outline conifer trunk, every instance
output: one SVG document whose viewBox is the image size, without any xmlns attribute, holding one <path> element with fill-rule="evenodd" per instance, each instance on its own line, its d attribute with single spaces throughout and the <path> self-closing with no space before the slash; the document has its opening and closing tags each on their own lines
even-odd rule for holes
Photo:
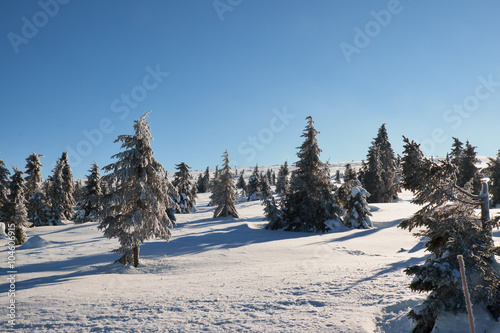
<svg viewBox="0 0 500 333">
<path fill-rule="evenodd" d="M 135 246 L 134 248 L 133 246 L 133 263 L 134 267 L 138 267 L 139 263 L 139 246 Z"/>
</svg>

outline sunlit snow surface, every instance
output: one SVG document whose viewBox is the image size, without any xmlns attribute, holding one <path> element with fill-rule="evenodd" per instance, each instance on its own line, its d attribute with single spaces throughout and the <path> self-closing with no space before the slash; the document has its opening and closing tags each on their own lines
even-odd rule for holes
<svg viewBox="0 0 500 333">
<path fill-rule="evenodd" d="M 422 242 L 397 226 L 402 219 L 410 216 L 420 208 L 410 203 L 411 195 L 403 193 L 399 202 L 388 204 L 371 204 L 374 228 L 367 230 L 347 230 L 338 225 L 334 234 L 312 234 L 265 230 L 261 202 L 241 202 L 236 205 L 241 218 L 211 219 L 215 207 L 207 207 L 210 194 L 199 194 L 198 213 L 177 216 L 178 226 L 173 228 L 173 238 L 168 244 L 164 241 L 149 241 L 141 246 L 141 265 L 137 268 L 112 263 L 120 256 L 110 251 L 118 246 L 118 241 L 105 239 L 95 223 L 75 224 L 69 221 L 62 225 L 27 229 L 28 242 L 16 250 L 17 273 L 16 279 L 17 325 L 14 331 L 7 325 L 8 283 L 4 280 L 0 287 L 3 292 L 0 331 L 7 332 L 288 332 L 408 332 L 411 326 L 405 316 L 409 309 L 422 302 L 426 295 L 411 292 L 407 287 L 411 280 L 402 270 L 408 266 L 421 263 L 425 255 Z M 440 332 L 468 332 L 467 318 L 448 317 L 437 323 Z M 479 324 L 489 326 L 487 332 L 500 332 L 483 313 Z M 1 242 L 7 259 L 6 238 L 2 235 Z M 0 267 L 7 272 L 6 258 Z"/>
</svg>

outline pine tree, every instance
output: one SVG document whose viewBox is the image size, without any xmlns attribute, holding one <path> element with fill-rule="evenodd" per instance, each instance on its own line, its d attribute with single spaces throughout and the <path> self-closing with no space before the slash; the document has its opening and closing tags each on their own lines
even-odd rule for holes
<svg viewBox="0 0 500 333">
<path fill-rule="evenodd" d="M 352 169 L 350 162 L 345 165 L 344 178 L 344 183 L 348 182 L 350 180 L 356 180 L 357 178 L 357 176 L 355 171 L 356 170 Z"/>
<path fill-rule="evenodd" d="M 414 193 L 418 191 L 424 183 L 424 178 L 425 172 L 429 167 L 429 166 L 420 148 L 420 144 L 417 144 L 414 140 L 411 141 L 403 135 L 403 141 L 405 142 L 403 156 L 401 164 L 402 164 L 402 177 L 403 181 L 402 186 L 406 189 L 411 191 Z"/>
<path fill-rule="evenodd" d="M 284 196 L 287 192 L 289 189 L 290 184 L 289 183 L 289 173 L 288 164 L 286 160 L 284 164 L 284 165 L 281 166 L 278 172 L 278 174 L 276 184 L 276 191 L 279 195 Z"/>
<path fill-rule="evenodd" d="M 7 205 L 9 201 L 8 197 L 9 191 L 9 186 L 10 180 L 9 178 L 10 172 L 7 168 L 4 162 L 0 158 L 0 221 L 6 221 Z"/>
<path fill-rule="evenodd" d="M 460 164 L 460 160 L 462 156 L 463 152 L 463 143 L 457 138 L 453 137 L 454 142 L 453 142 L 452 146 L 452 150 L 450 154 L 449 155 L 449 159 L 452 164 L 458 167 Z"/>
<path fill-rule="evenodd" d="M 252 174 L 249 178 L 248 183 L 246 189 L 247 197 L 247 201 L 251 201 L 260 200 L 261 198 L 261 177 L 259 173 L 259 170 L 258 165 L 256 165 Z"/>
<path fill-rule="evenodd" d="M 61 163 L 62 187 L 65 197 L 64 204 L 63 202 L 64 208 L 64 215 L 67 220 L 73 219 L 74 211 L 75 201 L 73 197 L 74 187 L 73 177 L 70 165 L 69 164 L 67 152 L 63 152 L 61 158 Z"/>
<path fill-rule="evenodd" d="M 82 202 L 78 206 L 78 212 L 75 217 L 75 221 L 80 222 L 99 221 L 99 216 L 101 209 L 101 203 L 100 203 L 102 195 L 101 185 L 101 181 L 98 164 L 94 161 L 90 169 L 88 170 L 89 174 L 87 177 L 86 182 L 84 189 L 84 196 Z"/>
<path fill-rule="evenodd" d="M 439 316 L 445 313 L 457 314 L 466 311 L 457 259 L 457 255 L 463 255 L 467 267 L 471 267 L 467 277 L 470 286 L 474 286 L 471 291 L 471 299 L 474 305 L 491 309 L 500 303 L 500 277 L 497 269 L 498 265 L 493 255 L 500 254 L 500 249 L 494 246 L 491 231 L 498 221 L 485 220 L 489 214 L 483 208 L 481 218 L 475 212 L 476 207 L 484 204 L 484 199 L 488 200 L 487 185 L 481 195 L 475 196 L 454 184 L 454 174 L 455 166 L 448 161 L 442 161 L 439 165 L 427 159 L 424 165 L 430 166 L 424 169 L 423 185 L 416 191 L 414 203 L 425 206 L 409 219 L 403 221 L 399 226 L 410 231 L 419 228 L 416 237 L 423 237 L 427 239 L 425 246 L 429 254 L 423 264 L 409 267 L 404 272 L 415 277 L 409 287 L 414 291 L 430 293 L 424 303 L 410 311 L 408 317 L 415 322 L 413 332 L 431 332 Z"/>
<path fill-rule="evenodd" d="M 494 206 L 500 205 L 500 149 L 495 159 L 489 158 L 488 168 L 489 174 L 491 181 L 491 185 L 490 187 L 492 196 L 491 200 L 491 204 Z"/>
<path fill-rule="evenodd" d="M 27 176 L 25 177 L 26 185 L 26 199 L 29 200 L 37 191 L 41 191 L 41 185 L 43 181 L 42 177 L 41 172 L 42 165 L 39 158 L 45 156 L 34 153 L 32 153 L 26 160 L 27 163 L 25 167 L 26 169 L 25 173 Z"/>
<path fill-rule="evenodd" d="M 238 219 L 238 214 L 235 207 L 236 197 L 236 188 L 234 184 L 234 177 L 231 170 L 229 163 L 228 152 L 226 150 L 222 157 L 223 157 L 223 168 L 216 184 L 212 195 L 214 204 L 217 205 L 214 214 L 214 218 L 231 216 Z"/>
<path fill-rule="evenodd" d="M 262 200 L 264 200 L 273 196 L 273 194 L 267 177 L 265 177 L 261 179 L 260 186 L 260 196 Z"/>
<path fill-rule="evenodd" d="M 239 178 L 236 184 L 236 187 L 239 189 L 245 189 L 246 187 L 247 186 L 243 176 L 243 174 L 240 174 Z"/>
<path fill-rule="evenodd" d="M 7 210 L 8 214 L 5 220 L 6 222 L 6 229 L 9 224 L 13 224 L 15 227 L 15 245 L 22 245 L 26 240 L 26 235 L 24 229 L 25 227 L 29 226 L 27 216 L 27 211 L 26 206 L 27 202 L 25 198 L 25 194 L 26 190 L 25 181 L 23 177 L 23 172 L 18 169 L 19 168 L 14 167 L 14 173 L 9 187 L 10 191 L 8 198 Z"/>
<path fill-rule="evenodd" d="M 149 112 L 142 115 L 140 119 L 135 121 L 133 135 L 120 135 L 114 142 L 121 142 L 122 151 L 112 156 L 118 161 L 102 168 L 107 172 L 112 172 L 116 182 L 116 187 L 108 196 L 104 197 L 103 212 L 104 218 L 99 227 L 107 238 L 118 238 L 121 247 L 113 251 L 123 254 L 119 261 L 125 265 L 132 262 L 136 268 L 139 263 L 139 246 L 145 241 L 151 238 L 161 238 L 168 241 L 171 237 L 170 227 L 175 223 L 167 215 L 167 209 L 176 205 L 168 194 L 167 186 L 164 175 L 165 171 L 163 167 L 153 156 L 153 151 L 150 145 L 151 137 L 149 122 L 145 122 Z"/>
<path fill-rule="evenodd" d="M 47 203 L 47 199 L 43 191 L 36 191 L 31 197 L 28 202 L 28 219 L 32 222 L 34 226 L 43 226 L 48 225 L 51 218 L 51 213 L 50 208 Z"/>
<path fill-rule="evenodd" d="M 49 177 L 45 183 L 45 189 L 44 191 L 46 195 L 47 203 L 49 207 L 49 221 L 54 225 L 58 224 L 65 218 L 66 199 L 67 197 L 64 192 L 63 186 L 62 169 L 62 162 L 60 158 L 52 171 L 54 172 Z"/>
<path fill-rule="evenodd" d="M 340 170 L 336 170 L 335 178 L 335 182 L 338 183 L 342 182 L 341 181 Z"/>
<path fill-rule="evenodd" d="M 197 186 L 198 193 L 205 193 L 209 190 L 210 182 L 210 172 L 209 167 L 207 167 L 203 176 L 200 174 L 198 179 Z"/>
<path fill-rule="evenodd" d="M 473 189 L 474 193 L 478 193 L 481 189 L 481 183 L 480 179 L 479 170 L 476 166 L 477 160 L 475 147 L 470 144 L 467 139 L 465 147 L 460 158 L 460 162 L 458 166 L 457 185 L 461 187 L 466 186 L 464 185 L 472 179 L 473 185 Z"/>
<path fill-rule="evenodd" d="M 179 209 L 178 213 L 186 214 L 187 213 L 191 213 L 195 211 L 196 200 L 192 192 L 193 186 L 191 182 L 192 177 L 190 173 L 190 168 L 186 163 L 181 163 L 176 165 L 176 169 L 178 170 L 174 175 L 174 179 L 172 185 L 176 187 L 179 196 L 175 198 L 180 210 Z"/>
<path fill-rule="evenodd" d="M 345 201 L 345 205 L 346 213 L 344 214 L 343 221 L 346 226 L 350 228 L 367 229 L 372 227 L 372 223 L 369 216 L 372 216 L 366 199 L 370 194 L 362 187 L 360 182 L 356 179 L 352 179 L 347 182 L 347 186 L 350 191 Z"/>
<path fill-rule="evenodd" d="M 370 194 L 369 201 L 371 202 L 386 203 L 390 202 L 397 197 L 397 193 L 399 189 L 397 164 L 395 156 L 388 138 L 387 132 L 384 123 L 379 129 L 378 134 L 372 143 L 367 156 L 368 164 L 368 169 L 364 171 L 363 185 Z"/>
<path fill-rule="evenodd" d="M 292 231 L 319 232 L 324 232 L 329 229 L 325 223 L 328 220 L 338 218 L 338 208 L 335 204 L 334 196 L 331 191 L 331 183 L 328 175 L 325 175 L 325 164 L 318 159 L 321 151 L 318 145 L 316 137 L 319 132 L 314 127 L 314 122 L 311 116 L 306 118 L 307 125 L 302 135 L 304 142 L 298 149 L 297 155 L 299 159 L 295 164 L 297 169 L 293 173 L 289 193 L 284 200 L 282 211 L 285 230 Z"/>
</svg>

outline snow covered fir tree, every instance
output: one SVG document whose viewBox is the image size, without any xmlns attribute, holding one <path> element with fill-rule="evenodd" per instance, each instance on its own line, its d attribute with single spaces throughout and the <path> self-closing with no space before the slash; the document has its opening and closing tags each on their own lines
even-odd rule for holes
<svg viewBox="0 0 500 333">
<path fill-rule="evenodd" d="M 197 186 L 197 192 L 200 193 L 205 193 L 209 190 L 210 184 L 210 172 L 209 167 L 207 167 L 202 177 L 201 173 L 198 178 L 196 186 Z"/>
<path fill-rule="evenodd" d="M 289 189 L 290 184 L 289 181 L 289 172 L 288 163 L 286 160 L 279 170 L 276 182 L 276 191 L 279 195 L 284 196 L 287 192 Z"/>
<path fill-rule="evenodd" d="M 345 200 L 344 208 L 345 212 L 342 218 L 343 223 L 349 228 L 366 229 L 373 227 L 370 217 L 372 215 L 366 199 L 370 194 L 362 187 L 360 182 L 356 179 L 351 179 L 346 182 L 348 194 Z"/>
<path fill-rule="evenodd" d="M 149 111 L 134 122 L 134 135 L 120 135 L 114 142 L 121 142 L 122 151 L 112 156 L 117 161 L 104 167 L 105 172 L 111 172 L 116 183 L 116 187 L 107 195 L 103 197 L 102 221 L 98 228 L 104 231 L 104 235 L 109 238 L 118 238 L 121 247 L 113 251 L 123 254 L 119 261 L 125 265 L 132 263 L 136 268 L 139 264 L 139 246 L 150 238 L 160 238 L 168 241 L 171 237 L 170 228 L 174 223 L 167 214 L 168 209 L 177 206 L 167 193 L 164 168 L 153 156 L 153 151 L 150 145 L 151 137 L 149 122 L 146 121 Z"/>
<path fill-rule="evenodd" d="M 246 188 L 247 201 L 252 201 L 259 200 L 262 198 L 261 187 L 261 177 L 259 171 L 258 165 L 256 165 L 252 174 L 249 178 L 248 181 Z"/>
<path fill-rule="evenodd" d="M 50 209 L 47 203 L 47 199 L 42 189 L 42 185 L 43 181 L 41 173 L 42 165 L 39 158 L 45 156 L 34 153 L 25 159 L 27 163 L 26 166 L 25 176 L 26 184 L 26 194 L 25 196 L 28 201 L 27 207 L 28 211 L 28 219 L 36 226 L 47 225 L 50 218 Z"/>
<path fill-rule="evenodd" d="M 177 189 L 178 196 L 174 197 L 179 207 L 178 213 L 186 214 L 187 213 L 191 213 L 195 211 L 196 201 L 196 193 L 193 192 L 193 185 L 191 181 L 190 167 L 185 163 L 181 163 L 176 165 L 177 172 L 174 175 L 174 179 L 171 184 Z"/>
<path fill-rule="evenodd" d="M 88 170 L 89 174 L 86 179 L 85 185 L 83 188 L 83 196 L 82 201 L 78 204 L 77 208 L 77 212 L 74 218 L 76 222 L 99 221 L 99 214 L 101 210 L 101 203 L 100 203 L 102 194 L 101 185 L 101 181 L 98 164 L 94 161 L 90 169 Z"/>
<path fill-rule="evenodd" d="M 19 168 L 14 167 L 14 172 L 10 183 L 7 207 L 5 211 L 4 221 L 6 221 L 6 232 L 10 224 L 13 224 L 15 228 L 15 245 L 22 245 L 26 240 L 26 235 L 24 229 L 29 226 L 28 221 L 28 215 L 26 206 L 27 202 L 25 195 L 26 190 L 25 181 L 23 177 L 23 172 L 18 169 Z"/>
<path fill-rule="evenodd" d="M 349 180 L 355 180 L 357 179 L 357 175 L 355 171 L 352 167 L 350 163 L 347 163 L 345 166 L 344 175 L 343 179 L 346 184 Z"/>
<path fill-rule="evenodd" d="M 497 154 L 496 158 L 489 158 L 488 166 L 487 170 L 491 183 L 490 190 L 491 196 L 491 205 L 495 207 L 500 206 L 500 150 Z"/>
<path fill-rule="evenodd" d="M 420 172 L 423 180 L 420 187 L 416 190 L 413 202 L 424 206 L 410 218 L 403 221 L 399 226 L 410 231 L 417 229 L 416 237 L 426 237 L 425 248 L 430 253 L 423 264 L 409 267 L 405 270 L 408 275 L 415 276 L 409 287 L 413 290 L 420 292 L 429 292 L 427 299 L 409 312 L 408 316 L 414 323 L 413 333 L 431 332 L 441 317 L 448 313 L 453 315 L 466 312 L 465 300 L 463 295 L 457 255 L 463 255 L 467 269 L 467 281 L 470 287 L 471 300 L 477 311 L 480 307 L 485 311 L 497 309 L 500 304 L 500 278 L 497 263 L 493 255 L 500 255 L 500 249 L 494 245 L 491 232 L 493 227 L 498 225 L 498 221 L 489 218 L 487 184 L 483 184 L 483 192 L 479 195 L 473 195 L 471 183 L 464 189 L 455 184 L 455 166 L 447 160 L 437 163 L 424 158 Z M 481 206 L 481 216 L 474 210 Z"/>
<path fill-rule="evenodd" d="M 4 162 L 0 159 L 0 221 L 5 221 L 6 215 L 7 203 L 9 202 L 8 195 L 9 194 L 10 172 L 7 168 Z"/>
<path fill-rule="evenodd" d="M 420 189 L 425 179 L 425 172 L 431 167 L 426 164 L 428 160 L 424 158 L 424 155 L 420 148 L 420 144 L 403 136 L 403 140 L 405 144 L 401 164 L 402 187 L 414 193 Z"/>
<path fill-rule="evenodd" d="M 304 141 L 297 153 L 299 160 L 295 163 L 296 167 L 292 175 L 289 192 L 283 200 L 281 210 L 281 214 L 274 214 L 273 219 L 277 217 L 282 218 L 283 222 L 275 221 L 268 228 L 275 229 L 281 225 L 286 231 L 320 232 L 325 232 L 329 230 L 328 226 L 325 222 L 329 220 L 338 218 L 339 209 L 336 205 L 329 176 L 325 174 L 325 163 L 321 162 L 319 156 L 321 152 L 316 137 L 319 132 L 314 127 L 314 122 L 312 116 L 306 117 L 307 125 L 302 135 Z M 269 209 L 267 210 L 276 213 L 275 209 Z M 271 217 L 267 215 L 268 220 Z"/>
<path fill-rule="evenodd" d="M 397 193 L 399 190 L 399 173 L 397 169 L 397 161 L 393 150 L 389 141 L 384 123 L 379 129 L 377 135 L 369 149 L 367 156 L 367 161 L 363 166 L 363 176 L 360 180 L 367 191 L 371 194 L 368 200 L 372 203 L 388 203 L 397 198 Z"/>
<path fill-rule="evenodd" d="M 231 216 L 235 218 L 239 217 L 235 207 L 237 190 L 234 181 L 234 177 L 229 162 L 229 156 L 227 150 L 226 150 L 222 157 L 223 157 L 223 168 L 214 186 L 213 192 L 211 197 L 214 205 L 216 208 L 214 212 L 213 218 L 224 217 Z"/>
</svg>

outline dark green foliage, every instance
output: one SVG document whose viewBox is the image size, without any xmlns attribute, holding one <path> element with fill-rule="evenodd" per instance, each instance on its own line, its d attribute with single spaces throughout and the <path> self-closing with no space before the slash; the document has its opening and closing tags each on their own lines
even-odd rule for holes
<svg viewBox="0 0 500 333">
<path fill-rule="evenodd" d="M 357 176 L 355 170 L 352 168 L 350 163 L 347 163 L 345 166 L 344 175 L 343 179 L 345 184 L 347 182 L 350 180 L 356 180 L 357 178 Z"/>
<path fill-rule="evenodd" d="M 175 200 L 178 205 L 180 210 L 177 212 L 184 214 L 188 213 L 192 213 L 195 209 L 196 201 L 195 194 L 192 193 L 193 185 L 191 181 L 190 167 L 185 163 L 181 163 L 176 165 L 176 169 L 178 170 L 174 175 L 174 179 L 172 185 L 176 187 L 178 195 Z"/>
<path fill-rule="evenodd" d="M 252 174 L 249 178 L 248 182 L 246 187 L 247 201 L 252 201 L 259 200 L 262 198 L 261 193 L 262 195 L 261 188 L 261 177 L 259 173 L 258 165 L 256 165 Z"/>
<path fill-rule="evenodd" d="M 261 179 L 260 188 L 260 196 L 262 200 L 264 200 L 273 196 L 273 194 L 267 177 L 265 177 Z"/>
<path fill-rule="evenodd" d="M 90 174 L 87 177 L 85 186 L 82 188 L 84 196 L 78 206 L 78 211 L 75 217 L 75 221 L 78 222 L 99 221 L 100 219 L 99 215 L 102 208 L 100 203 L 102 195 L 101 185 L 101 181 L 98 164 L 95 161 L 92 165 L 90 170 L 88 170 Z"/>
<path fill-rule="evenodd" d="M 25 173 L 26 175 L 25 179 L 26 181 L 26 192 L 25 196 L 28 201 L 36 192 L 41 190 L 41 185 L 43 181 L 41 174 L 41 169 L 43 165 L 41 163 L 39 158 L 45 156 L 34 153 L 25 159 L 27 163 L 25 167 L 26 169 Z"/>
<path fill-rule="evenodd" d="M 63 152 L 59 162 L 60 162 L 62 182 L 62 188 L 64 195 L 64 199 L 63 203 L 64 209 L 64 215 L 67 220 L 71 219 L 74 215 L 74 211 L 75 201 L 73 197 L 74 187 L 73 177 L 70 165 L 69 165 L 67 152 Z"/>
<path fill-rule="evenodd" d="M 244 179 L 243 174 L 240 174 L 239 178 L 236 184 L 236 187 L 239 189 L 245 189 L 246 187 L 246 183 Z"/>
<path fill-rule="evenodd" d="M 340 170 L 337 170 L 335 176 L 335 181 L 336 183 L 340 183 L 341 181 Z"/>
<path fill-rule="evenodd" d="M 220 175 L 217 179 L 213 192 L 212 197 L 211 196 L 213 202 L 217 207 L 214 212 L 214 218 L 231 216 L 238 219 L 238 214 L 235 207 L 236 199 L 236 188 L 234 184 L 234 177 L 229 164 L 228 151 L 227 153 L 227 149 L 223 155 L 223 169 Z"/>
<path fill-rule="evenodd" d="M 288 164 L 286 160 L 284 164 L 284 165 L 281 166 L 278 172 L 278 174 L 276 182 L 276 191 L 279 195 L 283 196 L 288 192 L 290 184 L 289 183 L 289 173 Z"/>
<path fill-rule="evenodd" d="M 346 211 L 342 219 L 344 224 L 345 225 L 350 228 L 367 229 L 372 227 L 372 223 L 369 216 L 372 216 L 366 198 L 370 195 L 361 185 L 359 181 L 355 179 L 352 179 L 342 185 L 346 187 L 347 196 L 344 201 L 344 208 Z"/>
<path fill-rule="evenodd" d="M 491 203 L 493 206 L 500 205 L 500 150 L 495 159 L 490 158 L 488 165 L 488 169 L 489 175 L 491 181 L 490 192 L 492 196 L 491 199 Z"/>
<path fill-rule="evenodd" d="M 283 212 L 278 206 L 273 196 L 270 196 L 263 201 L 264 209 L 264 213 L 266 220 L 270 222 L 266 225 L 266 229 L 275 230 L 281 229 L 285 227 L 283 216 Z"/>
<path fill-rule="evenodd" d="M 476 166 L 477 161 L 478 162 L 477 158 L 476 147 L 472 146 L 467 140 L 466 144 L 459 161 L 458 167 L 457 184 L 458 186 L 463 187 L 468 182 L 472 179 L 473 192 L 478 194 L 481 189 L 481 186 L 479 170 Z"/>
<path fill-rule="evenodd" d="M 403 135 L 403 141 L 405 142 L 403 156 L 401 163 L 402 167 L 402 187 L 415 193 L 424 185 L 424 183 L 426 173 L 430 166 L 429 160 L 425 159 L 420 147 L 415 141 L 411 141 Z"/>
<path fill-rule="evenodd" d="M 200 193 L 205 193 L 209 190 L 210 182 L 210 172 L 209 167 L 207 167 L 203 176 L 199 175 L 197 183 L 197 192 Z"/>
<path fill-rule="evenodd" d="M 15 245 L 22 245 L 26 240 L 26 236 L 24 229 L 28 224 L 25 194 L 26 189 L 25 182 L 22 171 L 15 167 L 14 168 L 14 172 L 9 188 L 10 192 L 8 196 L 8 200 L 5 219 L 6 223 L 6 230 L 9 223 L 10 224 L 14 224 L 15 228 Z"/>
<path fill-rule="evenodd" d="M 308 123 L 302 135 L 304 141 L 297 154 L 299 159 L 296 163 L 297 168 L 293 173 L 289 192 L 283 200 L 283 206 L 282 210 L 285 230 L 292 231 L 319 232 L 325 232 L 328 228 L 325 223 L 325 221 L 338 218 L 338 208 L 335 204 L 335 200 L 331 191 L 332 187 L 329 175 L 325 173 L 325 164 L 318 159 L 321 151 L 318 145 L 316 137 L 319 132 L 314 128 L 314 122 L 311 116 L 306 118 Z"/>
<path fill-rule="evenodd" d="M 8 200 L 9 188 L 10 179 L 9 178 L 10 172 L 6 167 L 5 163 L 0 159 L 0 221 L 5 221 Z"/>
<path fill-rule="evenodd" d="M 378 134 L 368 151 L 366 169 L 363 170 L 363 176 L 362 183 L 364 187 L 371 195 L 368 200 L 375 203 L 386 203 L 390 202 L 397 197 L 397 193 L 399 189 L 399 177 L 397 167 L 397 162 L 386 131 L 384 123 L 379 129 Z"/>
</svg>

